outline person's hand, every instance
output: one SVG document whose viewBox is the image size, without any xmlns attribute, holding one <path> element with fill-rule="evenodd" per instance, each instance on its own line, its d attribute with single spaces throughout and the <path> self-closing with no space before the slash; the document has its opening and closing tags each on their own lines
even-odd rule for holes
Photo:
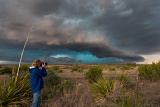
<svg viewBox="0 0 160 107">
<path fill-rule="evenodd" d="M 42 67 L 45 67 L 46 66 L 45 63 L 42 63 Z"/>
</svg>

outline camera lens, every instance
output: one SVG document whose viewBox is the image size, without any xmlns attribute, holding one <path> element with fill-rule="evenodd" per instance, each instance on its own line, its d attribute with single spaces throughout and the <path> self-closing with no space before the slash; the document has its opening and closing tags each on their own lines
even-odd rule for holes
<svg viewBox="0 0 160 107">
<path fill-rule="evenodd" d="M 46 62 L 41 62 L 40 65 L 41 67 L 43 63 L 44 64 L 47 66 L 49 64 Z"/>
</svg>

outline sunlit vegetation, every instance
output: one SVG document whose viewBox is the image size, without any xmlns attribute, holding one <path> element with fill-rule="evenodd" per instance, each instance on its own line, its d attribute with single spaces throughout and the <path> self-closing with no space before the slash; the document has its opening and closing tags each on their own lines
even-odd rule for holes
<svg viewBox="0 0 160 107">
<path fill-rule="evenodd" d="M 160 80 L 160 61 L 156 63 L 153 62 L 151 65 L 148 65 L 146 64 L 138 67 L 139 73 L 140 78 L 143 79 L 149 80 L 152 81 L 156 81 Z"/>
<path fill-rule="evenodd" d="M 0 105 L 5 107 L 9 107 L 10 105 L 10 107 L 18 105 L 21 106 L 27 106 L 28 104 L 28 102 L 31 97 L 31 95 L 29 75 L 25 73 L 20 73 L 17 79 L 17 81 L 15 81 L 15 77 L 17 76 L 13 75 L 7 80 L 8 81 L 2 82 L 0 84 Z"/>
<path fill-rule="evenodd" d="M 77 71 L 78 72 L 83 72 L 84 67 L 79 65 L 73 65 L 71 68 L 71 72 Z"/>
<path fill-rule="evenodd" d="M 24 64 L 20 66 L 19 70 L 23 72 L 26 71 L 28 71 L 29 67 L 28 65 L 24 65 Z M 14 69 L 14 71 L 17 71 L 18 70 L 18 66 L 15 66 Z"/>
<path fill-rule="evenodd" d="M 2 67 L 4 68 L 0 68 L 0 75 L 5 74 L 11 74 L 12 72 L 12 68 L 10 67 Z"/>
<path fill-rule="evenodd" d="M 117 65 L 79 65 L 75 64 L 71 65 L 53 65 L 47 66 L 47 71 L 48 75 L 44 79 L 45 85 L 41 95 L 41 106 L 44 107 L 144 107 L 156 107 L 160 106 L 160 101 L 159 103 L 160 96 L 159 92 L 160 84 L 160 62 L 155 63 L 150 64 L 152 65 L 147 64 L 143 65 L 138 65 L 134 63 L 121 64 Z M 30 82 L 28 69 L 28 65 L 22 65 L 20 69 L 20 73 L 16 82 L 15 79 L 15 75 L 17 70 L 17 66 L 0 66 L 0 106 L 5 107 L 27 107 L 31 105 L 32 99 L 32 94 L 30 88 Z"/>
<path fill-rule="evenodd" d="M 94 67 L 90 67 L 88 71 L 88 72 L 85 73 L 86 78 L 88 79 L 90 83 L 97 82 L 97 78 L 98 79 L 102 77 L 102 68 L 101 68 L 97 66 L 92 66 Z"/>
</svg>

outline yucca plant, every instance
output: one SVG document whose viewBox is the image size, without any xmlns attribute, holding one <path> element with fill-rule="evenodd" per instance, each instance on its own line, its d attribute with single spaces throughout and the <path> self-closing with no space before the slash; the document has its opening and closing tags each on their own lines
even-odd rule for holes
<svg viewBox="0 0 160 107">
<path fill-rule="evenodd" d="M 21 72 L 18 71 L 20 71 L 21 63 L 23 56 L 24 51 L 26 46 L 29 39 L 30 34 L 33 28 L 33 26 L 32 26 L 25 42 L 21 55 L 18 68 L 17 70 L 16 75 L 11 75 L 12 76 L 8 79 L 9 80 L 2 83 L 0 83 L 0 106 L 9 107 L 9 106 L 12 107 L 17 105 L 24 106 L 28 104 L 26 102 L 27 98 L 30 98 L 31 92 L 30 87 L 30 83 L 29 74 L 25 74 Z M 15 72 L 13 72 L 14 74 L 15 74 Z"/>
<path fill-rule="evenodd" d="M 116 82 L 112 80 L 107 79 L 102 77 L 103 78 L 98 79 L 97 82 L 90 84 L 90 87 L 92 91 L 92 97 L 94 101 L 95 101 L 97 105 L 101 105 L 105 103 L 109 94 L 114 91 L 115 84 Z"/>
<path fill-rule="evenodd" d="M 6 107 L 10 106 L 12 107 L 17 105 L 26 106 L 28 101 L 27 102 L 28 98 L 31 98 L 30 82 L 29 78 L 29 74 L 19 73 L 18 77 L 16 78 L 17 77 L 15 75 L 10 78 L 9 80 L 2 83 L 0 83 L 0 105 L 3 107 L 3 106 Z M 15 80 L 16 79 L 18 80 L 15 82 L 14 82 Z"/>
</svg>

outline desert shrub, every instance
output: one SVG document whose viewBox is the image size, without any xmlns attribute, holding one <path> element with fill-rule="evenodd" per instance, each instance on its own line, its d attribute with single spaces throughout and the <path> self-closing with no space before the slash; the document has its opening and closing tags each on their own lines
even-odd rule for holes
<svg viewBox="0 0 160 107">
<path fill-rule="evenodd" d="M 77 70 L 79 72 L 83 72 L 83 68 L 82 67 Z"/>
<path fill-rule="evenodd" d="M 102 68 L 95 66 L 91 67 L 90 67 L 88 71 L 88 72 L 85 73 L 85 77 L 89 80 L 90 83 L 97 82 L 97 78 L 98 80 L 101 76 L 102 78 Z"/>
<path fill-rule="evenodd" d="M 90 87 L 92 91 L 92 95 L 93 99 L 96 103 L 98 105 L 103 105 L 106 101 L 109 94 L 114 91 L 114 89 L 115 81 L 108 79 L 104 78 L 100 78 L 97 80 L 98 81 L 91 84 L 90 83 Z"/>
<path fill-rule="evenodd" d="M 116 67 L 112 66 L 111 67 L 110 65 L 109 70 L 114 71 L 116 70 Z"/>
<path fill-rule="evenodd" d="M 49 73 L 47 75 L 44 79 L 45 83 L 50 86 L 58 85 L 61 84 L 62 79 L 60 79 L 62 78 L 53 72 L 51 71 L 46 72 Z"/>
<path fill-rule="evenodd" d="M 127 80 L 127 75 L 125 74 L 121 74 L 121 75 L 117 77 L 121 82 L 122 80 L 122 82 Z"/>
<path fill-rule="evenodd" d="M 2 83 L 0 83 L 0 105 L 5 107 L 12 106 L 10 107 L 17 106 L 27 106 L 28 102 L 27 100 L 31 98 L 31 94 L 30 85 L 29 73 L 26 74 L 22 73 L 24 74 L 19 73 L 17 80 L 18 81 L 15 81 L 16 77 L 15 75 L 10 78 L 9 79 L 9 80 Z"/>
<path fill-rule="evenodd" d="M 128 89 L 133 89 L 134 91 L 136 84 L 133 80 L 132 81 L 130 77 L 125 74 L 120 74 L 122 75 L 118 76 L 117 77 L 121 84 L 123 88 Z"/>
<path fill-rule="evenodd" d="M 47 75 L 44 79 L 45 88 L 43 89 L 42 98 L 43 99 L 52 98 L 53 97 L 62 91 L 61 83 L 62 81 L 61 77 L 54 73 L 54 72 L 50 70 L 46 72 L 49 73 Z"/>
<path fill-rule="evenodd" d="M 132 69 L 137 66 L 136 63 L 128 63 L 126 64 L 121 66 L 121 70 L 128 70 Z"/>
<path fill-rule="evenodd" d="M 143 107 L 144 105 L 144 99 L 139 97 L 136 97 L 136 95 L 133 95 L 129 93 L 126 93 L 129 95 L 122 95 L 120 96 L 120 100 L 117 105 L 119 107 Z"/>
<path fill-rule="evenodd" d="M 123 70 L 129 70 L 130 68 L 130 66 L 124 65 L 120 68 Z"/>
<path fill-rule="evenodd" d="M 156 63 L 152 63 L 151 65 L 144 64 L 146 65 L 142 65 L 138 67 L 139 75 L 141 79 L 145 79 L 149 80 L 154 81 L 160 80 L 160 62 Z"/>
<path fill-rule="evenodd" d="M 148 69 L 149 65 L 142 65 L 138 67 L 139 75 L 141 79 L 149 79 L 150 77 L 151 72 L 148 71 Z"/>
<path fill-rule="evenodd" d="M 19 69 L 21 71 L 28 71 L 29 70 L 29 66 L 27 65 L 21 65 Z M 15 68 L 14 66 L 14 71 L 17 72 L 18 70 L 18 66 L 16 66 Z"/>
<path fill-rule="evenodd" d="M 77 71 L 78 71 L 79 67 L 80 66 L 74 65 L 73 65 L 71 69 L 72 72 Z"/>
<path fill-rule="evenodd" d="M 127 79 L 127 80 L 122 82 L 123 86 L 122 84 L 123 88 L 127 89 L 131 89 L 134 90 L 136 85 L 136 84 L 133 80 L 129 79 Z"/>
<path fill-rule="evenodd" d="M 11 74 L 12 72 L 12 68 L 8 67 L 3 67 L 5 68 L 1 68 L 0 71 L 0 75 L 5 74 Z"/>
<path fill-rule="evenodd" d="M 58 70 L 60 67 L 56 65 L 52 67 L 53 72 L 54 71 L 58 71 Z"/>
<path fill-rule="evenodd" d="M 63 89 L 64 90 L 68 91 L 73 89 L 74 87 L 73 82 L 70 80 L 63 80 L 61 83 L 61 85 Z"/>
<path fill-rule="evenodd" d="M 71 72 L 77 71 L 78 72 L 83 72 L 84 67 L 82 66 L 77 65 L 73 65 L 71 69 Z"/>
<path fill-rule="evenodd" d="M 136 67 L 136 63 L 132 62 L 128 63 L 127 62 L 127 66 L 134 67 Z"/>
<path fill-rule="evenodd" d="M 47 77 L 44 78 L 45 85 L 45 89 L 44 87 L 42 94 L 42 99 L 44 100 L 49 98 L 53 98 L 53 97 L 61 95 L 64 90 L 67 91 L 71 90 L 72 88 L 73 90 L 73 86 L 74 86 L 72 82 L 73 81 L 67 80 L 61 80 L 63 79 L 52 71 L 48 71 L 48 73 Z"/>
<path fill-rule="evenodd" d="M 61 69 L 59 69 L 58 72 L 61 73 L 64 71 Z"/>
</svg>

